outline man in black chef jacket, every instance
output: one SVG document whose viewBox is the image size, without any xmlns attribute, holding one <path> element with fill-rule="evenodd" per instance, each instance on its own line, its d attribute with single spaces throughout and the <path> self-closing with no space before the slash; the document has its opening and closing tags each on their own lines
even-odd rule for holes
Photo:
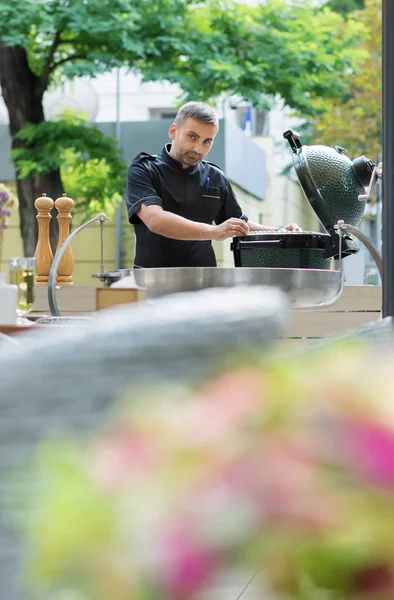
<svg viewBox="0 0 394 600">
<path fill-rule="evenodd" d="M 158 267 L 207 267 L 216 266 L 216 259 L 211 240 L 224 240 L 231 237 L 248 235 L 252 231 L 272 231 L 272 228 L 252 222 L 243 214 L 228 180 L 218 166 L 203 160 L 211 148 L 219 127 L 217 115 L 211 107 L 201 102 L 188 102 L 180 108 L 175 119 L 169 130 L 170 141 L 158 156 L 141 153 L 134 159 L 127 173 L 126 201 L 129 221 L 135 226 L 136 240 L 135 267 L 145 268 Z M 283 228 L 290 231 L 301 230 L 295 223 Z"/>
</svg>

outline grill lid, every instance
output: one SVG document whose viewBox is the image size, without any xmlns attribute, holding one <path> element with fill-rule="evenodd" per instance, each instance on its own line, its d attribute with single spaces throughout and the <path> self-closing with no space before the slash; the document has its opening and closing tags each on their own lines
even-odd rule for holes
<svg viewBox="0 0 394 600">
<path fill-rule="evenodd" d="M 312 146 L 302 145 L 298 133 L 288 130 L 283 135 L 290 145 L 293 152 L 293 161 L 297 176 L 304 193 L 312 208 L 326 230 L 331 234 L 339 219 L 355 227 L 358 225 L 364 213 L 366 204 L 365 200 L 360 201 L 359 196 L 365 193 L 365 189 L 369 184 L 375 164 L 364 156 L 351 160 L 345 155 L 346 150 L 338 146 L 332 147 L 318 145 Z"/>
</svg>

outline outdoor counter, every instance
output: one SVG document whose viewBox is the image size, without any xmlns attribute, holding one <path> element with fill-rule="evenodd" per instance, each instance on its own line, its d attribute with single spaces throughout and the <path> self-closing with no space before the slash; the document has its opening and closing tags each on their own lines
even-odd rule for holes
<svg viewBox="0 0 394 600">
<path fill-rule="evenodd" d="M 282 342 L 286 348 L 303 347 L 318 339 L 322 339 L 343 333 L 377 320 L 381 317 L 382 297 L 382 286 L 345 286 L 341 296 L 335 303 L 327 307 L 312 309 L 297 309 L 292 311 L 291 324 Z M 61 316 L 82 316 L 94 313 L 96 306 L 96 286 L 65 286 L 57 289 L 57 301 Z M 36 300 L 32 314 L 32 319 L 41 316 L 50 316 L 47 294 L 47 287 L 36 287 Z"/>
</svg>

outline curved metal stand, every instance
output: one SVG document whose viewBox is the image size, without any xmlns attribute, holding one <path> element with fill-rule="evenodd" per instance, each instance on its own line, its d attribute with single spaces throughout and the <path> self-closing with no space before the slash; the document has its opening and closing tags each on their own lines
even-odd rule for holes
<svg viewBox="0 0 394 600">
<path fill-rule="evenodd" d="M 375 247 L 365 235 L 352 225 L 346 224 L 342 221 L 338 221 L 338 230 L 346 229 L 364 244 L 364 245 L 369 251 L 378 269 L 381 280 L 383 281 L 383 272 L 382 259 L 378 251 Z"/>
<path fill-rule="evenodd" d="M 88 221 L 79 227 L 73 232 L 70 234 L 57 251 L 52 264 L 48 280 L 48 302 L 52 316 L 60 316 L 60 314 L 56 299 L 56 282 L 58 267 L 65 251 L 72 240 L 79 232 L 96 222 L 100 222 L 101 246 L 101 272 L 104 272 L 103 255 L 103 223 L 110 219 L 102 212 L 98 216 Z"/>
</svg>

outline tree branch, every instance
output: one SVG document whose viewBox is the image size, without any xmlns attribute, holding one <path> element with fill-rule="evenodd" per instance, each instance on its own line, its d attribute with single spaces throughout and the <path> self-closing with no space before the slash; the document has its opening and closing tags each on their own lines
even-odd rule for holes
<svg viewBox="0 0 394 600">
<path fill-rule="evenodd" d="M 52 65 L 50 69 L 50 73 L 52 73 L 55 69 L 61 65 L 71 61 L 81 59 L 85 59 L 86 57 L 85 55 L 73 54 L 60 60 Z"/>
<path fill-rule="evenodd" d="M 50 74 L 52 70 L 52 61 L 57 48 L 58 48 L 60 41 L 60 37 L 61 33 L 60 31 L 56 31 L 55 35 L 46 60 L 40 79 L 41 86 L 44 92 L 46 90 L 48 83 L 48 79 Z"/>
</svg>

